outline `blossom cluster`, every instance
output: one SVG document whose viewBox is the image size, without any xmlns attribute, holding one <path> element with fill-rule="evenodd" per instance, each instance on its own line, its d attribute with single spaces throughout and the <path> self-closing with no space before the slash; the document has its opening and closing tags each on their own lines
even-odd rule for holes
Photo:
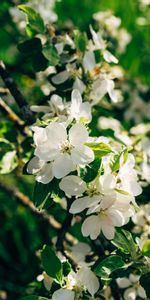
<svg viewBox="0 0 150 300">
<path fill-rule="evenodd" d="M 73 34 L 56 35 L 50 38 L 59 59 L 55 61 L 54 65 L 46 69 L 43 74 L 49 77 L 48 86 L 50 98 L 47 104 L 31 106 L 31 110 L 38 115 L 37 121 L 32 126 L 34 144 L 33 149 L 34 154 L 27 165 L 27 172 L 34 175 L 37 182 L 41 184 L 46 185 L 57 182 L 59 190 L 63 193 L 59 204 L 64 207 L 64 201 L 72 217 L 72 225 L 81 223 L 81 231 L 84 238 L 90 237 L 90 242 L 96 242 L 99 237 L 109 242 L 115 238 L 116 228 L 124 226 L 132 219 L 133 223 L 139 226 L 133 226 L 132 232 L 137 232 L 140 225 L 145 227 L 145 222 L 138 222 L 144 217 L 139 212 L 139 208 L 135 199 L 150 182 L 150 161 L 149 123 L 149 103 L 143 100 L 147 94 L 147 88 L 137 81 L 128 84 L 129 79 L 125 79 L 124 70 L 118 66 L 118 60 L 114 54 L 114 49 L 108 37 L 118 40 L 117 52 L 123 53 L 131 38 L 125 30 L 120 29 L 120 18 L 114 17 L 110 11 L 97 13 L 93 17 L 98 28 L 94 25 L 89 27 L 89 36 L 82 34 L 76 29 Z M 91 264 L 86 262 L 85 256 L 92 252 L 88 244 L 78 243 L 67 251 L 76 265 L 76 269 L 69 272 L 59 283 L 61 287 L 52 294 L 51 289 L 54 279 L 45 272 L 37 278 L 42 280 L 52 300 L 63 299 L 69 300 L 82 299 L 86 292 L 87 299 L 101 299 L 96 296 L 100 286 L 98 278 L 91 269 Z M 139 274 L 130 272 L 129 278 L 121 277 L 116 280 L 117 284 L 123 291 L 123 299 L 127 300 L 139 297 L 146 300 L 146 294 L 139 282 Z M 124 119 L 129 123 L 128 129 L 120 119 L 111 116 L 114 109 L 123 112 Z M 102 291 L 108 299 L 113 299 L 108 287 Z M 57 254 L 63 263 L 67 260 L 57 250 Z M 142 252 L 141 240 L 137 240 L 138 247 Z M 44 39 L 42 36 L 43 47 L 46 47 Z M 56 240 L 52 245 L 57 248 Z"/>
</svg>

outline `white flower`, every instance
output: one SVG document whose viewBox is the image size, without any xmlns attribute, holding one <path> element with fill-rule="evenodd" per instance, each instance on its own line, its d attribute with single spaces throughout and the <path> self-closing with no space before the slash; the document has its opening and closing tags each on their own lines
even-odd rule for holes
<svg viewBox="0 0 150 300">
<path fill-rule="evenodd" d="M 90 29 L 94 43 L 95 47 L 95 50 L 100 49 L 102 51 L 104 59 L 106 62 L 111 63 L 111 62 L 116 64 L 118 63 L 118 59 L 107 50 L 106 49 L 106 43 L 103 39 L 99 31 L 97 34 L 93 29 L 91 25 L 90 28 Z M 91 60 L 92 62 L 92 58 L 91 56 Z"/>
<path fill-rule="evenodd" d="M 119 278 L 117 279 L 117 283 L 120 288 L 127 288 L 124 293 L 124 299 L 127 300 L 136 300 L 138 296 L 139 297 L 143 299 L 146 299 L 146 294 L 144 289 L 139 283 L 139 276 L 132 274 L 131 275 L 130 273 L 129 278 Z"/>
<path fill-rule="evenodd" d="M 73 91 L 71 97 L 70 115 L 71 118 L 74 119 L 79 122 L 82 121 L 86 122 L 84 123 L 88 123 L 90 122 L 92 118 L 91 111 L 91 107 L 89 103 L 87 102 L 82 103 L 82 98 L 80 92 L 76 89 L 74 90 Z"/>
<path fill-rule="evenodd" d="M 27 166 L 27 172 L 31 174 L 36 175 L 36 181 L 40 182 L 44 184 L 46 184 L 50 182 L 53 178 L 54 177 L 52 171 L 52 165 L 51 163 L 47 163 L 41 160 L 37 157 L 35 155 L 29 162 Z"/>
<path fill-rule="evenodd" d="M 53 293 L 52 300 L 61 300 L 59 299 L 64 300 L 73 300 L 75 299 L 75 295 L 74 291 L 69 290 L 65 289 L 62 289 L 62 288 L 58 290 Z"/>
<path fill-rule="evenodd" d="M 67 287 L 70 289 L 77 288 L 77 290 L 83 292 L 81 291 L 86 290 L 92 295 L 90 296 L 94 297 L 94 294 L 98 291 L 99 287 L 99 281 L 95 274 L 94 274 L 88 266 L 85 265 L 81 267 L 80 268 L 76 273 L 72 271 L 68 274 L 67 281 Z"/>
<path fill-rule="evenodd" d="M 85 286 L 88 291 L 92 296 L 93 298 L 94 296 L 94 295 L 98 290 L 100 285 L 99 284 L 98 278 L 96 276 L 88 267 L 84 266 L 85 267 L 81 267 L 79 271 L 78 271 L 76 276 L 77 286 Z"/>
<path fill-rule="evenodd" d="M 45 128 L 40 128 L 38 127 L 34 128 L 35 133 L 34 134 L 34 139 L 36 147 L 35 151 L 35 155 L 41 160 L 47 162 L 52 161 L 52 169 L 53 175 L 57 178 L 62 178 L 68 174 L 72 171 L 76 170 L 77 166 L 81 165 L 84 166 L 88 164 L 94 160 L 94 154 L 92 150 L 88 147 L 84 145 L 88 139 L 88 132 L 85 126 L 78 124 L 73 125 L 69 131 L 69 134 L 67 134 L 67 131 L 64 125 L 56 122 L 52 122 Z"/>
<path fill-rule="evenodd" d="M 91 89 L 90 97 L 92 100 L 92 104 L 94 105 L 96 104 L 108 93 L 109 96 L 114 103 L 118 102 L 117 93 L 116 95 L 116 90 L 114 89 L 115 85 L 114 86 L 114 81 L 108 78 L 106 77 L 108 76 L 102 76 L 102 78 L 99 78 L 95 80 L 92 86 L 92 91 Z"/>
<path fill-rule="evenodd" d="M 134 168 L 135 166 L 135 161 L 134 156 L 130 153 L 129 152 L 127 161 L 123 164 L 122 164 L 118 173 L 117 177 L 120 182 L 119 185 L 121 185 L 121 189 L 122 189 L 130 194 L 134 196 L 141 194 L 142 190 L 141 186 L 140 185 L 137 181 L 137 174 Z M 123 158 L 123 154 L 121 157 L 121 161 Z"/>
<path fill-rule="evenodd" d="M 99 213 L 96 214 L 98 215 L 93 215 L 86 218 L 84 222 L 83 221 L 82 230 L 83 236 L 90 236 L 91 239 L 96 239 L 100 233 L 102 231 L 104 235 L 107 239 L 113 239 L 114 237 L 115 231 L 115 227 L 119 227 L 124 225 L 126 223 L 126 219 L 127 215 L 124 215 L 124 211 L 121 210 L 125 210 L 123 206 L 124 206 L 124 203 L 122 203 L 122 208 L 120 211 L 118 208 L 117 202 L 116 200 L 114 204 L 112 204 L 112 198 L 111 200 L 107 199 L 107 201 L 102 201 L 100 205 L 99 206 Z M 128 210 L 129 208 L 129 203 L 128 205 Z"/>
<path fill-rule="evenodd" d="M 64 190 L 66 194 L 80 196 L 84 192 L 88 194 L 75 200 L 71 206 L 70 212 L 74 214 L 79 213 L 84 210 L 88 209 L 86 215 L 94 214 L 94 215 L 87 217 L 83 223 L 82 228 L 82 232 L 84 236 L 90 235 L 91 239 L 96 239 L 100 233 L 102 231 L 106 238 L 111 239 L 114 237 L 115 227 L 119 227 L 123 225 L 128 222 L 131 215 L 134 215 L 130 205 L 131 198 L 125 195 L 120 194 L 115 191 L 116 185 L 116 178 L 111 174 L 105 174 L 99 177 L 101 178 L 95 180 L 87 185 L 78 177 L 74 176 L 70 176 L 63 178 L 60 184 L 60 188 Z"/>
<path fill-rule="evenodd" d="M 91 249 L 89 245 L 85 243 L 81 242 L 79 242 L 71 248 L 71 255 L 75 261 L 79 264 L 83 264 L 84 263 L 85 265 L 85 259 L 86 255 L 88 255 L 90 253 Z"/>
</svg>

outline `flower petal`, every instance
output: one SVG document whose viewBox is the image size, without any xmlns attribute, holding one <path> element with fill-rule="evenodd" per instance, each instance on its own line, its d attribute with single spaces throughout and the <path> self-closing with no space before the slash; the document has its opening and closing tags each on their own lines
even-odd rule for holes
<svg viewBox="0 0 150 300">
<path fill-rule="evenodd" d="M 80 177 L 72 175 L 68 176 L 62 179 L 59 185 L 60 189 L 62 189 L 66 194 L 70 196 L 74 196 L 81 195 L 86 189 L 86 184 Z"/>
<path fill-rule="evenodd" d="M 37 175 L 36 177 L 36 181 L 40 182 L 44 184 L 46 184 L 50 182 L 51 180 L 52 182 L 53 176 L 54 178 L 52 171 L 52 164 L 48 163 L 49 164 L 45 164 L 41 169 Z"/>
<path fill-rule="evenodd" d="M 76 168 L 71 159 L 69 155 L 65 153 L 66 154 L 60 154 L 58 158 L 53 162 L 53 164 L 52 168 L 54 176 L 59 179 L 66 176 L 67 175 L 71 172 L 75 170 Z"/>
<path fill-rule="evenodd" d="M 101 224 L 99 216 L 93 216 L 95 215 L 91 216 L 85 219 L 85 220 L 82 225 L 82 232 L 83 236 L 91 236 L 89 237 L 93 240 L 97 238 L 100 233 L 101 229 Z"/>
<path fill-rule="evenodd" d="M 124 293 L 124 299 L 127 300 L 135 300 L 136 298 L 136 290 L 133 288 L 128 288 Z"/>
<path fill-rule="evenodd" d="M 114 237 L 115 232 L 115 228 L 112 226 L 110 226 L 105 223 L 103 224 L 102 222 L 102 231 L 105 237 L 109 240 L 113 239 Z"/>
<path fill-rule="evenodd" d="M 35 174 L 40 170 L 44 163 L 44 162 L 39 159 L 39 158 L 35 156 L 35 157 L 32 158 L 29 162 L 27 166 L 27 172 L 30 174 Z"/>
<path fill-rule="evenodd" d="M 74 291 L 69 290 L 65 289 L 62 289 L 62 288 L 58 290 L 53 293 L 52 300 L 61 300 L 59 299 L 64 300 L 74 300 L 75 295 Z"/>
<path fill-rule="evenodd" d="M 89 206 L 91 202 L 91 198 L 87 196 L 88 197 L 83 197 L 78 199 L 73 202 L 69 211 L 71 212 L 69 213 L 75 214 L 80 212 L 89 207 Z"/>
<path fill-rule="evenodd" d="M 71 152 L 71 156 L 74 163 L 78 165 L 86 165 L 90 163 L 94 160 L 94 152 L 89 147 L 85 146 L 80 146 L 82 147 L 75 148 L 74 147 L 72 151 Z"/>
<path fill-rule="evenodd" d="M 72 145 L 76 147 L 77 146 L 79 146 L 83 144 L 87 141 L 89 135 L 87 130 L 85 126 L 81 124 L 76 124 L 72 126 L 69 132 L 69 140 Z"/>
<path fill-rule="evenodd" d="M 77 279 L 79 282 L 81 284 L 86 287 L 88 291 L 92 296 L 93 298 L 94 296 L 94 294 L 98 291 L 99 287 L 99 283 L 98 279 L 94 273 L 87 267 L 82 267 L 77 273 Z"/>
</svg>

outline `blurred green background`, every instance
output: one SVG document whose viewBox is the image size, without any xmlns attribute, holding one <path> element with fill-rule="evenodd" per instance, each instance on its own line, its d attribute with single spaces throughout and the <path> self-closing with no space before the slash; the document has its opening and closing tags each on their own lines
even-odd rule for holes
<svg viewBox="0 0 150 300">
<path fill-rule="evenodd" d="M 16 299 L 23 294 L 28 284 L 34 280 L 36 275 L 40 274 L 40 268 L 38 258 L 36 251 L 40 249 L 44 243 L 49 243 L 50 237 L 54 234 L 43 222 L 27 209 L 20 204 L 10 193 L 5 191 L 1 188 L 0 191 L 0 299 Z M 150 75 L 149 71 L 150 67 L 149 51 L 150 39 L 150 29 L 149 25 L 150 15 L 150 8 L 141 7 L 138 0 L 84 0 L 80 1 L 76 0 L 63 0 L 56 2 L 55 10 L 58 16 L 58 24 L 61 25 L 71 20 L 74 25 L 83 31 L 88 29 L 94 12 L 111 9 L 115 15 L 121 18 L 123 27 L 127 29 L 132 36 L 132 41 L 128 46 L 126 52 L 120 56 L 120 63 L 131 76 L 140 78 L 144 84 L 150 84 Z M 33 71 L 30 67 L 30 63 L 24 60 L 17 49 L 17 44 L 24 39 L 25 33 L 19 30 L 10 13 L 10 8 L 20 4 L 27 3 L 27 1 L 22 1 L 0 0 L 0 57 L 8 66 L 12 76 L 16 81 L 20 87 L 29 103 L 32 104 L 39 101 L 44 95 L 40 87 L 40 80 L 38 81 Z M 0 181 L 11 187 L 16 187 L 25 194 L 32 198 L 33 186 L 34 180 L 30 177 L 24 176 L 18 173 L 0 176 Z M 12 124 L 0 112 L 0 126 L 1 136 L 6 137 L 9 135 L 15 143 L 16 135 L 16 130 Z M 9 101 L 16 112 L 19 112 L 11 97 L 3 96 Z M 136 20 L 140 18 L 145 18 L 146 23 L 140 26 Z M 32 288 L 31 283 L 27 288 Z M 4 86 L 0 81 L 0 86 Z"/>
</svg>

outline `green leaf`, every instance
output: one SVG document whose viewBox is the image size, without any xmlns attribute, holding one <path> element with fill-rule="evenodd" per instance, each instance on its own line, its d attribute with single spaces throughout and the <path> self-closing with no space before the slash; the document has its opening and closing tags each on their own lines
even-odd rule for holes
<svg viewBox="0 0 150 300">
<path fill-rule="evenodd" d="M 145 291 L 148 298 L 149 300 L 150 296 L 150 272 L 147 273 L 141 276 L 140 281 L 141 286 L 143 287 Z"/>
<path fill-rule="evenodd" d="M 86 143 L 86 146 L 90 147 L 94 152 L 95 156 L 99 158 L 103 157 L 103 156 L 107 155 L 107 154 L 112 152 L 111 148 L 106 144 L 102 143 Z"/>
<path fill-rule="evenodd" d="M 27 40 L 19 44 L 18 47 L 19 51 L 25 55 L 29 55 L 31 54 L 33 55 L 34 53 L 42 51 L 42 47 L 41 40 L 38 38 L 34 38 Z"/>
<path fill-rule="evenodd" d="M 33 198 L 33 202 L 36 207 L 41 208 L 43 206 L 50 195 L 51 194 L 50 189 L 50 184 L 43 184 L 39 182 L 36 182 L 34 187 Z"/>
<path fill-rule="evenodd" d="M 31 28 L 36 31 L 42 33 L 44 32 L 45 28 L 43 20 L 40 15 L 40 14 L 35 11 L 35 10 L 28 6 L 24 5 L 20 5 L 17 7 L 27 15 L 28 22 L 30 26 L 30 28 Z"/>
<path fill-rule="evenodd" d="M 124 158 L 123 162 L 124 164 L 127 160 L 128 156 L 128 150 L 126 149 L 122 151 L 121 152 L 121 153 L 114 155 L 113 160 L 110 167 L 111 167 L 111 168 L 113 172 L 117 172 L 120 168 L 120 159 L 122 154 L 123 154 L 123 158 Z"/>
<path fill-rule="evenodd" d="M 33 296 L 27 296 L 20 299 L 21 300 L 48 300 L 48 298 L 37 296 L 35 295 L 31 295 Z"/>
<path fill-rule="evenodd" d="M 125 264 L 121 257 L 117 255 L 114 255 L 110 256 L 105 259 L 98 264 L 94 270 L 96 274 L 102 278 L 102 279 L 106 279 L 110 276 L 112 272 L 116 270 L 125 266 Z"/>
<path fill-rule="evenodd" d="M 33 54 L 31 58 L 30 56 L 31 63 L 34 71 L 37 72 L 44 71 L 48 66 L 48 61 L 44 56 L 42 53 L 43 52 L 36 52 L 35 54 L 34 52 L 34 56 Z"/>
<path fill-rule="evenodd" d="M 50 65 L 52 66 L 56 66 L 58 64 L 59 60 L 59 56 L 57 50 L 54 45 L 47 44 L 43 49 L 43 51 L 42 52 L 46 59 L 48 59 Z"/>
<path fill-rule="evenodd" d="M 80 177 L 86 182 L 90 182 L 95 179 L 98 174 L 98 173 L 100 169 L 101 163 L 101 159 L 97 158 L 95 160 L 86 167 L 80 169 Z"/>
<path fill-rule="evenodd" d="M 142 249 L 142 253 L 145 257 L 146 256 L 150 257 L 150 239 L 148 239 L 144 244 Z"/>
<path fill-rule="evenodd" d="M 66 276 L 70 273 L 71 269 L 71 264 L 67 261 L 66 261 L 62 263 L 63 269 L 63 275 Z"/>
<path fill-rule="evenodd" d="M 113 244 L 123 252 L 127 254 L 131 253 L 132 257 L 136 257 L 137 246 L 134 241 L 132 237 L 131 233 L 125 230 L 117 228 L 115 234 L 115 236 L 112 242 Z"/>
<path fill-rule="evenodd" d="M 76 48 L 82 52 L 85 52 L 87 43 L 87 37 L 86 33 L 83 33 L 82 31 L 82 33 L 77 30 L 75 30 L 74 33 L 74 39 L 76 47 Z"/>
<path fill-rule="evenodd" d="M 41 256 L 43 267 L 46 272 L 49 276 L 58 280 L 59 281 L 62 276 L 62 266 L 61 262 L 57 256 L 56 255 L 54 251 L 49 246 L 45 245 L 43 248 L 42 253 L 41 251 Z"/>
</svg>

